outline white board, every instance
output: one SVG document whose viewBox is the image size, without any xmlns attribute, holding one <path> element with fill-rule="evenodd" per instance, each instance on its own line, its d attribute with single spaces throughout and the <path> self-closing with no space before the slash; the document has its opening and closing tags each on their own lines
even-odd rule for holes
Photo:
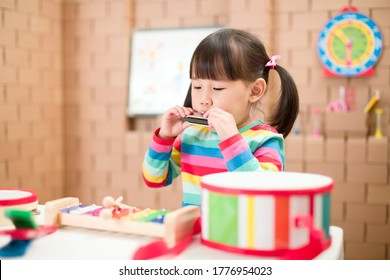
<svg viewBox="0 0 390 280">
<path fill-rule="evenodd" d="M 149 30 L 137 30 L 133 32 L 132 39 L 131 58 L 129 78 L 128 107 L 127 111 L 129 116 L 144 115 L 154 115 L 163 114 L 166 110 L 175 105 L 182 105 L 188 90 L 190 84 L 189 71 L 189 66 L 192 55 L 196 47 L 202 39 L 211 33 L 222 27 L 205 27 L 203 28 L 165 29 Z"/>
</svg>

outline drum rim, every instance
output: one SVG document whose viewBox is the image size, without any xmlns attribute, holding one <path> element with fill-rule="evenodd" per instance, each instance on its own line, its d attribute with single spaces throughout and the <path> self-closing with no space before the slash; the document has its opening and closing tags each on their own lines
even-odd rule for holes
<svg viewBox="0 0 390 280">
<path fill-rule="evenodd" d="M 24 189 L 14 189 L 11 188 L 7 189 L 0 189 L 0 193 L 2 191 L 17 191 L 29 193 L 31 194 L 25 197 L 12 199 L 1 199 L 0 197 L 0 206 L 10 206 L 26 204 L 36 202 L 38 199 L 37 193 L 33 191 Z"/>
<path fill-rule="evenodd" d="M 273 186 L 266 187 L 262 184 L 261 189 L 255 189 L 251 187 L 247 187 L 234 188 L 230 186 L 224 186 L 217 184 L 213 184 L 205 181 L 212 176 L 223 176 L 223 174 L 218 175 L 218 173 L 214 174 L 206 175 L 201 178 L 201 185 L 202 189 L 208 190 L 216 193 L 231 194 L 266 195 L 282 195 L 305 194 L 312 194 L 323 193 L 331 191 L 334 185 L 334 181 L 331 177 L 319 174 L 310 173 L 288 172 L 282 172 L 285 173 L 297 175 L 298 174 L 306 176 L 306 175 L 322 177 L 328 180 L 322 185 L 319 184 L 315 185 L 311 188 L 280 188 L 278 189 Z M 221 172 L 227 174 L 232 172 Z M 247 172 L 239 172 L 242 174 Z"/>
<path fill-rule="evenodd" d="M 266 250 L 268 249 L 258 249 L 244 248 L 214 241 L 207 239 L 201 236 L 201 243 L 211 248 L 223 251 L 245 255 L 252 255 L 262 257 L 280 257 L 286 254 L 291 252 L 295 252 L 301 248 L 297 248 L 293 249 L 286 246 L 286 248 L 274 249 Z M 323 245 L 324 246 L 321 252 L 327 249 L 331 246 L 332 241 L 332 237 L 330 235 Z M 310 244 L 305 245 L 311 245 Z"/>
</svg>

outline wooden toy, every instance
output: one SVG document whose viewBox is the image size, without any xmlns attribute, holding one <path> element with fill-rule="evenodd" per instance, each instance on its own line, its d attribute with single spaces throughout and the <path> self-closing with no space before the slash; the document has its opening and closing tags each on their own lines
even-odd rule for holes
<svg viewBox="0 0 390 280">
<path fill-rule="evenodd" d="M 382 138 L 383 134 L 382 136 L 381 120 L 381 117 L 383 113 L 383 109 L 379 108 L 377 108 L 375 109 L 376 119 L 376 125 L 375 138 Z"/>
<path fill-rule="evenodd" d="M 356 109 L 356 96 L 355 87 L 353 86 L 346 86 L 344 87 L 345 91 L 345 101 L 347 105 L 348 111 L 355 111 Z"/>
<path fill-rule="evenodd" d="M 380 92 L 381 91 L 377 90 L 376 89 L 375 94 L 370 100 L 364 107 L 363 109 L 364 113 L 366 113 L 370 112 L 375 105 L 379 102 L 380 98 Z"/>
<path fill-rule="evenodd" d="M 293 130 L 295 136 L 297 136 L 301 134 L 301 129 L 300 114 L 298 114 L 296 119 L 294 123 Z"/>
<path fill-rule="evenodd" d="M 317 137 L 321 136 L 321 109 L 319 108 L 312 108 L 312 136 Z"/>
<path fill-rule="evenodd" d="M 349 109 L 345 99 L 345 94 L 346 92 L 345 87 L 341 86 L 339 89 L 339 100 L 334 101 L 330 103 L 327 107 L 327 111 L 330 112 L 347 112 Z"/>
<path fill-rule="evenodd" d="M 103 206 L 93 205 L 86 206 L 81 204 L 78 198 L 72 197 L 67 197 L 61 199 L 50 201 L 45 204 L 45 225 L 70 226 L 92 229 L 156 237 L 163 238 L 166 243 L 169 247 L 173 246 L 185 238 L 193 229 L 195 221 L 200 215 L 200 208 L 196 206 L 188 206 L 172 211 L 148 209 L 141 209 L 123 204 L 121 197 L 115 200 L 111 197 L 105 197 L 103 200 Z"/>
</svg>

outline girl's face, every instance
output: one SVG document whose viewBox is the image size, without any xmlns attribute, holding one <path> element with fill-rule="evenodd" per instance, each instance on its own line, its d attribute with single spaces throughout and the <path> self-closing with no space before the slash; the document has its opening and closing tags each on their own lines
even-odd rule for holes
<svg viewBox="0 0 390 280">
<path fill-rule="evenodd" d="M 259 79 L 252 83 L 246 83 L 241 80 L 234 81 L 224 80 L 192 79 L 192 91 L 191 93 L 193 109 L 203 115 L 207 111 L 212 108 L 219 108 L 233 115 L 235 121 L 239 126 L 239 128 L 245 126 L 251 122 L 249 111 L 250 113 L 251 104 L 259 100 L 265 88 L 265 82 L 263 79 Z"/>
</svg>

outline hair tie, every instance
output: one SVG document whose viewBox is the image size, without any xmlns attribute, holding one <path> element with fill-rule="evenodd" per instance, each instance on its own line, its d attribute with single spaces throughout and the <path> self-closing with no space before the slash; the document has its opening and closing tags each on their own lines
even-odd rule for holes
<svg viewBox="0 0 390 280">
<path fill-rule="evenodd" d="M 276 60 L 280 59 L 282 57 L 279 55 L 274 55 L 274 57 L 273 55 L 267 63 L 266 63 L 265 67 L 272 67 L 273 70 L 274 68 L 277 64 L 276 65 Z"/>
</svg>

